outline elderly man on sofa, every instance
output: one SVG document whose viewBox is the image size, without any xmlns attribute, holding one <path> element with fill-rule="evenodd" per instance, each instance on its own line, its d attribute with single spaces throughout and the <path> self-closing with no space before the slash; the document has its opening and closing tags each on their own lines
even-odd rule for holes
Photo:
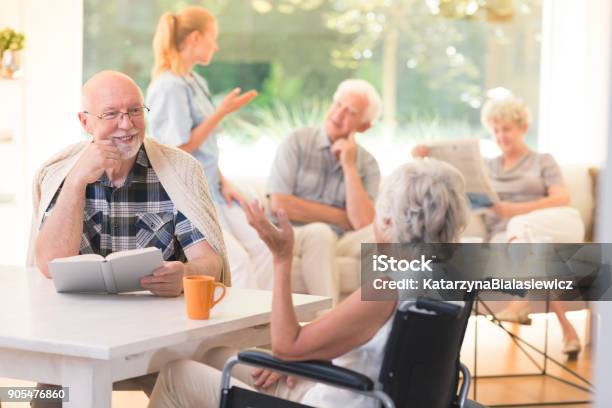
<svg viewBox="0 0 612 408">
<path fill-rule="evenodd" d="M 371 225 L 374 215 L 373 203 L 380 183 L 380 170 L 375 158 L 355 141 L 355 134 L 366 132 L 380 115 L 381 107 L 380 97 L 372 85 L 362 80 L 349 79 L 342 82 L 336 90 L 323 127 L 302 128 L 291 133 L 279 147 L 268 179 L 267 190 L 272 210 L 285 209 L 295 228 L 295 256 L 301 258 L 299 271 L 308 293 L 329 296 L 336 301 L 340 293 L 335 268 L 335 258 L 339 253 L 348 252 L 362 242 L 371 241 Z"/>
</svg>

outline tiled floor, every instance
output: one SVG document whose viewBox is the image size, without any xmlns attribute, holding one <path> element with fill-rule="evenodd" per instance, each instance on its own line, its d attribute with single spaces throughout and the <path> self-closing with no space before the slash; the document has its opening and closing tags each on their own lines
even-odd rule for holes
<svg viewBox="0 0 612 408">
<path fill-rule="evenodd" d="M 512 340 L 507 334 L 484 317 L 479 317 L 478 322 L 478 351 L 477 370 L 474 369 L 474 345 L 475 319 L 472 319 L 467 331 L 461 358 L 473 374 L 488 376 L 504 374 L 538 374 L 539 370 Z M 577 388 L 568 385 L 551 377 L 535 375 L 503 378 L 477 378 L 476 386 L 471 388 L 472 398 L 476 387 L 476 400 L 486 405 L 556 402 L 587 401 L 592 400 L 592 395 Z M 577 361 L 569 361 L 561 351 L 562 345 L 562 335 L 560 327 L 554 314 L 548 314 L 548 352 L 551 357 L 590 381 L 592 377 L 592 361 L 591 346 L 586 346 L 579 355 Z M 530 326 L 504 323 L 506 328 L 538 349 L 543 351 L 546 328 L 546 314 L 532 314 L 533 324 Z M 585 384 L 560 367 L 549 361 L 546 367 L 548 373 L 563 379 L 584 386 Z M 568 312 L 568 316 L 583 339 L 588 315 L 585 311 Z M 545 360 L 538 354 L 523 346 L 542 368 Z"/>
</svg>

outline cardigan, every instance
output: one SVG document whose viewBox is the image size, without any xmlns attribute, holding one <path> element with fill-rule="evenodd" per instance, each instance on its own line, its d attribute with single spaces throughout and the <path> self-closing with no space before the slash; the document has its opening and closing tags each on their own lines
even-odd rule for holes
<svg viewBox="0 0 612 408">
<path fill-rule="evenodd" d="M 162 185 L 177 208 L 181 212 L 204 234 L 209 245 L 222 257 L 223 267 L 221 272 L 220 281 L 227 286 L 231 285 L 231 274 L 222 233 L 219 226 L 215 209 L 211 200 L 205 175 L 198 161 L 189 154 L 177 148 L 164 145 L 152 138 L 145 136 L 143 144 L 151 165 Z M 26 266 L 35 266 L 35 243 L 44 213 L 62 183 L 91 141 L 83 141 L 69 146 L 57 153 L 43 164 L 34 177 L 32 202 L 33 210 Z"/>
</svg>

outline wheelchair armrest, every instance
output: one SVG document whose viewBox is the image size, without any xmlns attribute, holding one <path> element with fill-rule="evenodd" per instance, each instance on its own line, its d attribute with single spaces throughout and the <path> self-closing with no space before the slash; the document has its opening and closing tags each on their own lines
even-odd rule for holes
<svg viewBox="0 0 612 408">
<path fill-rule="evenodd" d="M 238 355 L 238 361 L 245 364 L 267 368 L 273 370 L 282 372 L 289 375 L 293 375 L 336 386 L 361 391 L 371 391 L 375 388 L 373 382 L 369 377 L 342 367 L 335 366 L 329 362 L 323 361 L 310 361 L 290 362 L 281 360 L 276 358 L 269 353 L 258 350 L 241 351 Z"/>
</svg>

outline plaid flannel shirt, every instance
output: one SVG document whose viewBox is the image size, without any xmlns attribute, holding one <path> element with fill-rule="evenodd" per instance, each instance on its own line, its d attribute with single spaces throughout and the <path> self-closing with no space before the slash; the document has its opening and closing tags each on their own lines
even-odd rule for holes
<svg viewBox="0 0 612 408">
<path fill-rule="evenodd" d="M 184 250 L 190 246 L 205 239 L 203 235 L 176 207 L 164 189 L 150 163 L 142 146 L 123 186 L 117 188 L 113 186 L 105 173 L 95 182 L 87 185 L 83 224 L 83 232 L 80 245 L 80 255 L 93 253 L 106 256 L 113 252 L 154 246 L 161 249 L 165 261 L 179 260 L 186 261 Z M 51 212 L 62 188 L 60 187 L 51 202 L 43 218 L 43 224 Z"/>
</svg>

